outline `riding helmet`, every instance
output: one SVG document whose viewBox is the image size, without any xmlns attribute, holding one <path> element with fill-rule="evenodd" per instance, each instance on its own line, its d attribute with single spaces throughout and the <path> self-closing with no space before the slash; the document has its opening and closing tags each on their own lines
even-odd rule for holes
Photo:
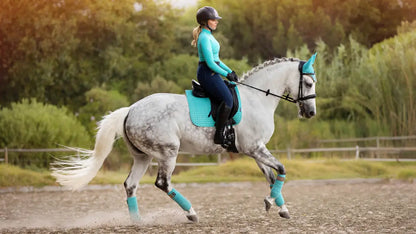
<svg viewBox="0 0 416 234">
<path fill-rule="evenodd" d="M 223 18 L 219 16 L 219 15 L 215 8 L 207 6 L 200 8 L 197 12 L 196 19 L 197 17 L 197 22 L 201 25 L 206 25 L 208 20 L 221 19 Z"/>
</svg>

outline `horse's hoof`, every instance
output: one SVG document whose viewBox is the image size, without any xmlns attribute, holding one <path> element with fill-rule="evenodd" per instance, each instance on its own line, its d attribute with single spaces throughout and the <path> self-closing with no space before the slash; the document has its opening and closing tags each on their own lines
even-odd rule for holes
<svg viewBox="0 0 416 234">
<path fill-rule="evenodd" d="M 290 216 L 288 211 L 280 211 L 279 213 L 280 217 L 288 219 L 290 219 Z"/>
<path fill-rule="evenodd" d="M 272 206 L 273 204 L 274 199 L 268 196 L 264 199 L 265 207 L 266 212 L 268 212 Z"/>
<path fill-rule="evenodd" d="M 187 215 L 188 220 L 194 223 L 196 223 L 200 220 L 198 220 L 198 216 L 196 215 Z"/>
<path fill-rule="evenodd" d="M 198 223 L 198 216 L 196 215 L 187 215 L 185 216 L 189 219 L 188 220 L 194 223 Z"/>
<path fill-rule="evenodd" d="M 198 221 L 198 217 L 196 213 L 192 207 L 191 208 L 190 210 L 189 210 L 187 215 L 186 216 L 188 219 L 189 220 L 192 222 L 197 223 Z"/>
<path fill-rule="evenodd" d="M 286 206 L 284 205 L 282 205 L 281 210 L 279 212 L 280 217 L 288 219 L 290 219 L 289 211 L 288 210 Z"/>
</svg>

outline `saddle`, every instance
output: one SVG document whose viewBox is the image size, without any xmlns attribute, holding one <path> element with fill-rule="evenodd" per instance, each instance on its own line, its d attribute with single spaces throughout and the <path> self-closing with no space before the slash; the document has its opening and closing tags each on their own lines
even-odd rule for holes
<svg viewBox="0 0 416 234">
<path fill-rule="evenodd" d="M 214 100 L 207 95 L 201 85 L 197 81 L 193 80 L 192 81 L 192 94 L 196 97 L 205 98 L 209 98 L 211 102 L 211 111 L 209 115 L 210 117 L 211 115 L 215 122 L 216 121 L 216 117 L 217 115 L 218 109 L 221 103 Z M 229 89 L 232 95 L 233 101 L 233 106 L 231 109 L 230 115 L 228 118 L 232 125 L 236 123 L 233 119 L 233 117 L 237 112 L 239 108 L 239 99 L 237 93 L 235 89 L 236 84 L 230 82 L 226 80 L 224 80 L 225 83 Z"/>
<path fill-rule="evenodd" d="M 229 152 L 233 152 L 238 153 L 235 143 L 235 132 L 233 126 L 236 123 L 233 117 L 239 110 L 239 100 L 238 95 L 235 88 L 235 84 L 225 80 L 224 81 L 230 91 L 232 95 L 233 101 L 233 106 L 231 109 L 230 115 L 226 123 L 225 132 L 225 137 L 227 141 L 231 142 L 228 147 L 223 147 Z M 208 116 L 212 116 L 212 117 L 215 122 L 217 116 L 219 107 L 221 103 L 209 97 L 205 92 L 201 85 L 196 81 L 192 79 L 192 95 L 196 97 L 203 98 L 209 98 L 211 102 L 211 110 Z"/>
</svg>

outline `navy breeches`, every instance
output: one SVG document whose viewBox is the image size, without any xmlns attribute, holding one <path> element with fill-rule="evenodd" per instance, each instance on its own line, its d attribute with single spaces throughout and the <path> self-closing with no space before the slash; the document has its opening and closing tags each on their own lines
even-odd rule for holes
<svg viewBox="0 0 416 234">
<path fill-rule="evenodd" d="M 233 100 L 232 95 L 230 91 L 223 80 L 218 73 L 213 72 L 205 63 L 200 63 L 198 67 L 197 74 L 198 81 L 201 85 L 206 93 L 207 93 L 209 97 L 220 103 L 224 101 L 226 105 L 231 109 L 233 105 Z"/>
</svg>

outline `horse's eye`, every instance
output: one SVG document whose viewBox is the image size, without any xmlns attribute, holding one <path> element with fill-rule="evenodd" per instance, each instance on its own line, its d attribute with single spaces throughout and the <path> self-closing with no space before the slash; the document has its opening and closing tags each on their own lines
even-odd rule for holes
<svg viewBox="0 0 416 234">
<path fill-rule="evenodd" d="M 308 88 L 312 88 L 313 84 L 311 83 L 305 82 L 306 87 Z"/>
</svg>

